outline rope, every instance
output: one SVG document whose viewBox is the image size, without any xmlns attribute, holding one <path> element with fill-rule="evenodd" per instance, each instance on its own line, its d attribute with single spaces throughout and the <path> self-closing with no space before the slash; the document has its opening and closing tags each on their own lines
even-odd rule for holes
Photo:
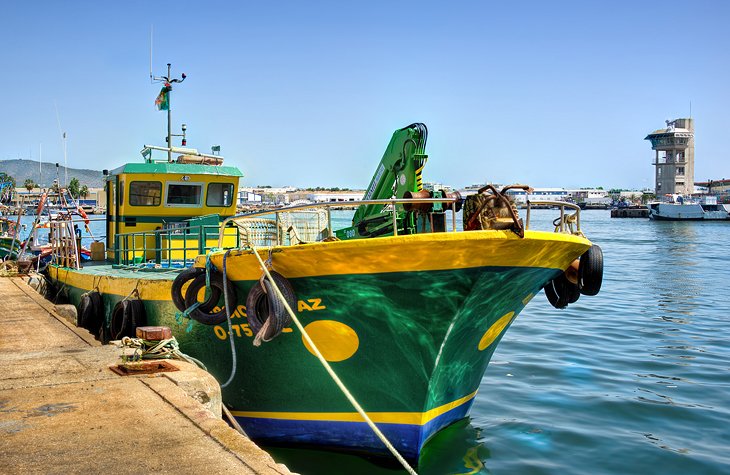
<svg viewBox="0 0 730 475">
<path fill-rule="evenodd" d="M 237 368 L 237 360 L 234 340 L 231 321 L 231 313 L 228 296 L 227 273 L 227 260 L 230 250 L 227 250 L 223 257 L 222 269 L 223 271 L 223 282 L 224 306 L 226 313 L 228 328 L 228 332 L 231 350 L 232 360 L 232 367 L 230 375 L 227 381 L 223 384 L 221 384 L 221 388 L 226 388 L 233 380 L 235 376 Z"/>
<path fill-rule="evenodd" d="M 201 304 L 200 302 L 196 302 L 189 307 L 183 312 L 179 312 L 179 311 L 175 313 L 175 319 L 178 325 L 181 326 L 184 324 L 184 319 L 186 318 L 188 319 L 188 323 L 185 330 L 187 334 L 192 331 L 194 319 L 190 315 L 194 310 L 198 308 Z"/>
<path fill-rule="evenodd" d="M 269 342 L 273 337 L 267 340 L 265 337 L 271 325 L 271 314 L 270 314 L 255 336 L 253 342 L 253 346 L 258 347 L 260 346 L 262 342 Z M 265 294 L 269 294 L 264 283 L 267 274 L 263 274 L 259 280 L 259 284 Z M 272 254 L 270 249 L 268 258 L 265 263 L 269 269 L 272 269 Z"/>
<path fill-rule="evenodd" d="M 124 348 L 130 348 L 135 350 L 131 356 L 131 361 L 163 359 L 179 359 L 196 365 L 207 371 L 206 367 L 198 360 L 181 352 L 177 341 L 175 337 L 158 341 L 156 340 L 148 340 L 137 338 L 123 337 L 120 342 Z M 125 362 L 130 360 L 130 356 L 122 355 Z"/>
<path fill-rule="evenodd" d="M 141 297 L 138 290 L 138 287 L 142 279 L 138 279 L 135 286 L 131 292 L 125 297 L 119 303 L 129 300 L 131 296 L 136 294 L 137 299 L 141 299 Z"/>
<path fill-rule="evenodd" d="M 259 255 L 258 249 L 252 245 L 252 250 L 278 297 L 282 302 L 290 316 L 315 354 L 334 381 L 349 401 L 377 436 L 406 470 L 410 475 L 417 475 L 416 471 L 407 462 L 367 415 L 364 410 L 337 375 L 323 356 L 302 325 L 291 308 L 272 277 L 264 262 Z M 225 275 L 225 255 L 224 257 L 224 277 Z"/>
</svg>

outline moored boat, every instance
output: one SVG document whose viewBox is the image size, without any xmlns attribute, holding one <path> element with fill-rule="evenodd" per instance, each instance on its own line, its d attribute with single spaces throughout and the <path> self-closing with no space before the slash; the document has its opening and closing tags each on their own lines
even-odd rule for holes
<svg viewBox="0 0 730 475">
<path fill-rule="evenodd" d="M 415 123 L 396 131 L 354 216 L 352 226 L 334 230 L 331 209 L 342 203 L 295 206 L 235 216 L 235 194 L 241 174 L 237 168 L 224 166 L 220 155 L 208 156 L 193 149 L 144 146 L 144 163 L 129 163 L 107 174 L 106 261 L 80 264 L 65 251 L 61 238 L 47 275 L 79 310 L 79 322 L 106 340 L 133 335 L 136 326 L 161 325 L 170 327 L 184 352 L 201 361 L 222 384 L 224 401 L 252 439 L 273 444 L 297 444 L 380 454 L 388 450 L 344 396 L 316 356 L 319 352 L 393 446 L 410 461 L 417 461 L 421 448 L 439 429 L 467 416 L 495 347 L 518 314 L 542 288 L 555 308 L 563 308 L 583 295 L 596 295 L 602 283 L 602 253 L 581 233 L 578 206 L 566 203 L 534 203 L 556 206 L 560 212 L 553 232 L 530 230 L 530 208 L 523 222 L 506 191 L 487 186 L 465 201 L 458 195 L 423 190 L 420 181 L 425 162 L 426 126 Z M 160 161 L 151 158 L 155 150 L 166 152 L 169 158 Z M 74 220 L 67 222 L 56 233 L 65 237 Z M 457 214 L 463 203 L 463 226 L 457 225 Z"/>
<path fill-rule="evenodd" d="M 649 204 L 649 218 L 655 220 L 688 221 L 717 220 L 726 220 L 730 219 L 730 206 L 723 204 L 719 204 L 716 197 L 712 195 L 705 195 L 700 198 L 685 197 L 677 194 L 678 195 L 668 195 L 666 200 L 662 201 L 653 202 Z"/>
</svg>

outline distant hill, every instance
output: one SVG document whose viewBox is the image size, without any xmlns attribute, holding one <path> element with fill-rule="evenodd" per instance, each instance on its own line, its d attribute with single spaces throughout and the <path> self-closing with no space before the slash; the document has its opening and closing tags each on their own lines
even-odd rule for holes
<svg viewBox="0 0 730 475">
<path fill-rule="evenodd" d="M 22 187 L 26 179 L 31 178 L 35 183 L 39 183 L 39 161 L 21 159 L 8 160 L 0 161 L 0 172 L 4 172 L 14 178 L 18 187 Z M 86 185 L 90 188 L 99 188 L 103 187 L 103 176 L 101 171 L 96 170 L 68 168 L 68 179 L 77 178 L 81 185 Z M 43 162 L 42 167 L 42 179 L 39 184 L 46 186 L 50 186 L 56 178 L 56 168 L 54 163 Z M 63 183 L 65 167 L 61 165 L 58 168 L 58 175 Z"/>
</svg>

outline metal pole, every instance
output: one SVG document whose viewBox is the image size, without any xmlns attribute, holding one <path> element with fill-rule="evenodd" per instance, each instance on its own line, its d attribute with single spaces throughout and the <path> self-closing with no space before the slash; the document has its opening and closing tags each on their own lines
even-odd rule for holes
<svg viewBox="0 0 730 475">
<path fill-rule="evenodd" d="M 170 83 L 169 89 L 167 95 L 168 106 L 167 113 L 167 136 L 168 158 L 168 162 L 172 162 L 172 152 L 171 150 L 172 146 L 171 115 L 171 92 L 172 88 Z M 168 73 L 167 78 L 171 79 L 171 64 L 167 62 Z"/>
<path fill-rule="evenodd" d="M 66 132 L 64 132 L 63 135 L 64 158 L 65 175 L 64 186 L 64 187 L 68 187 L 67 158 L 67 151 Z M 60 190 L 60 185 L 59 188 Z"/>
</svg>

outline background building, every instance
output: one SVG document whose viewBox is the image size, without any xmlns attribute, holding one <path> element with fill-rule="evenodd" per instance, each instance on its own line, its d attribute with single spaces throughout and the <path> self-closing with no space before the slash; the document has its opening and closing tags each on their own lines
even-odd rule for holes
<svg viewBox="0 0 730 475">
<path fill-rule="evenodd" d="M 682 118 L 666 122 L 667 126 L 665 129 L 659 129 L 646 136 L 644 140 L 649 140 L 655 153 L 655 194 L 659 196 L 665 194 L 692 194 L 694 190 L 694 133 L 693 118 Z"/>
</svg>

